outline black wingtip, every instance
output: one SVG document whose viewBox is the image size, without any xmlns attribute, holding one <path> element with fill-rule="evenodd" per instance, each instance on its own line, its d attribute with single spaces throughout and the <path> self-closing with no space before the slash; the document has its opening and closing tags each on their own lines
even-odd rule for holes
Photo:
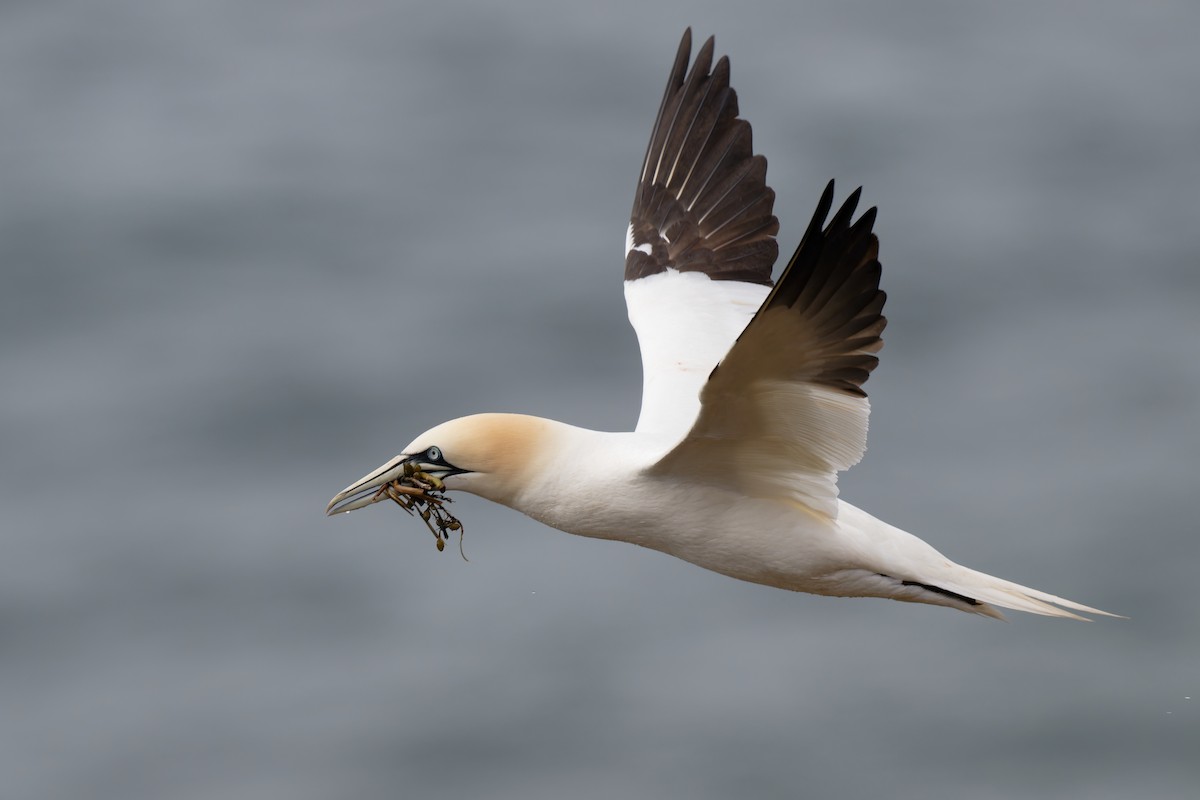
<svg viewBox="0 0 1200 800">
<path fill-rule="evenodd" d="M 804 237 L 809 236 L 809 231 L 820 231 L 825 227 L 825 222 L 832 207 L 835 188 L 835 180 L 831 179 L 827 184 L 818 203 Z"/>
<path fill-rule="evenodd" d="M 851 193 L 844 205 L 852 208 L 856 208 L 860 200 L 863 189 L 861 185 Z"/>
<path fill-rule="evenodd" d="M 690 59 L 692 39 L 691 27 L 688 27 L 682 36 L 671 71 L 666 93 L 664 97 L 664 104 L 672 90 L 682 85 Z"/>
<path fill-rule="evenodd" d="M 877 207 L 872 206 L 863 213 L 853 226 L 853 231 L 856 235 L 868 231 L 872 231 L 877 215 Z"/>
<path fill-rule="evenodd" d="M 858 187 L 847 198 L 829 223 L 828 228 L 829 231 L 835 231 L 849 228 L 851 220 L 856 209 L 861 196 L 862 187 Z"/>
<path fill-rule="evenodd" d="M 689 25 L 684 31 L 648 144 L 630 217 L 635 247 L 626 254 L 625 280 L 635 280 L 670 269 L 682 272 L 702 272 L 712 279 L 772 285 L 771 271 L 778 254 L 778 221 L 772 214 L 774 194 L 766 184 L 765 160 L 754 156 L 749 123 L 740 117 L 736 93 L 730 85 L 730 61 L 727 56 L 715 57 L 715 36 L 704 39 L 689 66 L 693 31 Z"/>
<path fill-rule="evenodd" d="M 824 207 L 827 213 L 832 204 L 832 200 L 835 189 L 835 179 L 830 179 L 827 184 L 824 190 L 817 208 Z"/>
<path fill-rule="evenodd" d="M 703 78 L 709 74 L 715 50 L 715 38 L 710 36 L 698 50 L 687 79 L 689 81 L 697 81 Z"/>
</svg>

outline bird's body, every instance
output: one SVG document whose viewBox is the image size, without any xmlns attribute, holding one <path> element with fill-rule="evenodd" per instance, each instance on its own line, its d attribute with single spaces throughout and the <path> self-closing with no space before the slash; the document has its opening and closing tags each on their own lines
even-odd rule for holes
<svg viewBox="0 0 1200 800">
<path fill-rule="evenodd" d="M 729 577 L 774 587 L 821 595 L 878 597 L 940 605 L 990 616 L 999 616 L 991 604 L 1053 616 L 1074 616 L 1050 604 L 1096 613 L 1103 612 L 959 566 L 919 538 L 882 521 L 838 498 L 833 518 L 788 498 L 748 496 L 732 478 L 728 484 L 682 480 L 674 473 L 658 474 L 654 469 L 677 443 L 651 433 L 594 431 L 551 420 L 517 414 L 480 414 L 451 422 L 425 433 L 408 451 L 422 452 L 425 442 L 466 442 L 454 449 L 465 453 L 464 463 L 481 463 L 481 457 L 468 453 L 473 442 L 502 442 L 506 460 L 502 467 L 456 476 L 455 487 L 517 510 L 546 525 L 575 535 L 631 543 L 664 553 Z M 502 482 L 483 476 L 504 475 Z"/>
<path fill-rule="evenodd" d="M 364 507 L 385 496 L 380 489 L 419 469 L 449 490 L 470 491 L 570 534 L 635 543 L 737 579 L 812 594 L 879 597 L 945 606 L 999 618 L 998 606 L 1047 615 L 1080 618 L 1069 611 L 1104 612 L 959 566 L 921 540 L 839 499 L 835 476 L 859 461 L 865 450 L 869 405 L 862 387 L 876 363 L 885 324 L 873 208 L 854 221 L 858 191 L 830 219 L 833 185 L 828 186 L 795 254 L 776 283 L 770 277 L 778 250 L 772 191 L 765 184 L 766 160 L 751 153 L 749 124 L 739 118 L 726 58 L 712 65 L 712 38 L 702 47 L 689 73 L 690 30 L 680 45 L 646 155 L 626 236 L 625 291 L 630 320 L 638 334 L 644 373 L 642 410 L 634 432 L 598 432 L 525 415 L 483 414 L 450 421 L 423 433 L 396 457 L 334 497 L 329 514 Z"/>
</svg>

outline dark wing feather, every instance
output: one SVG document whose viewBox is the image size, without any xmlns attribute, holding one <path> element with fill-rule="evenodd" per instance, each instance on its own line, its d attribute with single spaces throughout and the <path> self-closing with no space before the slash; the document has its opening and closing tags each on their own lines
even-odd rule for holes
<svg viewBox="0 0 1200 800">
<path fill-rule="evenodd" d="M 878 258 L 879 241 L 872 231 L 877 209 L 869 208 L 854 224 L 850 224 L 862 191 L 856 188 L 826 226 L 825 220 L 832 205 L 834 182 L 830 180 L 797 249 L 770 295 L 738 341 L 751 337 L 759 320 L 774 310 L 788 309 L 804 330 L 804 340 L 796 350 L 796 358 L 778 364 L 778 378 L 809 381 L 865 398 L 862 386 L 879 361 L 875 355 L 883 346 L 881 335 L 887 323 L 882 311 L 887 295 L 878 287 L 882 269 Z M 737 357 L 737 343 L 726 360 Z"/>
<path fill-rule="evenodd" d="M 714 280 L 732 280 L 771 286 L 771 271 L 778 254 L 778 222 L 772 213 L 774 193 L 765 183 L 766 159 L 753 155 L 750 123 L 738 117 L 737 93 L 729 86 L 729 60 L 724 56 L 713 66 L 714 38 L 707 39 L 688 72 L 692 33 L 689 28 L 682 37 L 647 149 L 631 215 L 630 244 L 626 257 L 625 280 L 631 281 L 671 269 L 704 273 Z"/>
<path fill-rule="evenodd" d="M 790 498 L 832 518 L 837 516 L 836 473 L 860 461 L 866 446 L 869 405 L 862 387 L 877 364 L 886 320 L 881 314 L 887 296 L 879 289 L 878 240 L 872 232 L 874 208 L 851 222 L 860 195 L 856 190 L 826 226 L 834 192 L 830 182 L 794 256 L 763 304 L 701 390 L 699 415 L 686 437 L 653 468 L 651 472 L 676 474 L 720 486 L 734 480 L 748 495 Z"/>
</svg>

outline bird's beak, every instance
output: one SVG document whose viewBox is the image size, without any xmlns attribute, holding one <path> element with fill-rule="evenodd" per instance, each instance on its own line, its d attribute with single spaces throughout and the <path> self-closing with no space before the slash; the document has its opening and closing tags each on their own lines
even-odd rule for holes
<svg viewBox="0 0 1200 800">
<path fill-rule="evenodd" d="M 469 472 L 468 470 L 460 469 L 442 459 L 436 460 L 426 460 L 426 452 L 413 455 L 401 454 L 362 478 L 339 493 L 331 500 L 326 509 L 327 516 L 358 509 L 388 498 L 388 494 L 378 491 L 384 486 L 405 476 L 405 467 L 410 464 L 416 467 L 416 472 L 444 478 Z"/>
<path fill-rule="evenodd" d="M 327 516 L 362 508 L 387 498 L 387 494 L 378 492 L 380 488 L 391 482 L 400 478 L 404 473 L 404 465 L 415 457 L 401 454 L 349 486 L 332 498 L 326 509 Z"/>
</svg>

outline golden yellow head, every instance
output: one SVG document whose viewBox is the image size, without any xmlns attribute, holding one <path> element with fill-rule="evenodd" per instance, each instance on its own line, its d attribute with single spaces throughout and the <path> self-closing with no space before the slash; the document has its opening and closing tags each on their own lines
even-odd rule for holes
<svg viewBox="0 0 1200 800">
<path fill-rule="evenodd" d="M 386 497 L 379 494 L 379 488 L 403 476 L 406 463 L 441 480 L 448 491 L 461 490 L 507 505 L 553 453 L 558 424 L 532 416 L 490 413 L 464 417 L 441 424 L 421 434 L 397 456 L 336 495 L 327 507 L 327 513 L 332 514 L 364 507 Z"/>
</svg>

